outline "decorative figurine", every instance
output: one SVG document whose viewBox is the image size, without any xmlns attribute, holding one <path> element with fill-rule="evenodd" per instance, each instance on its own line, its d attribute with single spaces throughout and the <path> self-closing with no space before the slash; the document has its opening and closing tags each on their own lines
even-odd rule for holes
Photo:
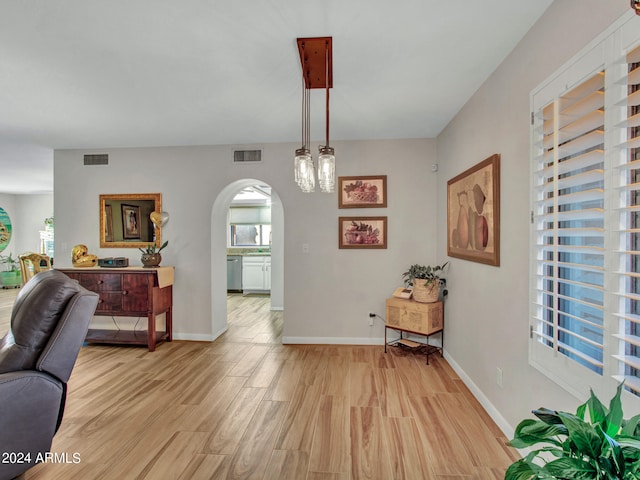
<svg viewBox="0 0 640 480">
<path fill-rule="evenodd" d="M 88 249 L 86 245 L 79 244 L 73 247 L 72 252 L 72 262 L 74 267 L 93 267 L 97 265 L 98 257 L 92 254 L 88 254 Z"/>
</svg>

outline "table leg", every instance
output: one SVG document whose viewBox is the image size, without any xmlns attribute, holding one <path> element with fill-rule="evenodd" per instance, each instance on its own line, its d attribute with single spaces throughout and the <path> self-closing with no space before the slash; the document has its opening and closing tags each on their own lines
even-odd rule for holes
<svg viewBox="0 0 640 480">
<path fill-rule="evenodd" d="M 385 326 L 384 347 L 384 353 L 388 352 L 387 351 L 387 327 Z"/>
<path fill-rule="evenodd" d="M 148 332 L 147 330 L 148 338 L 148 348 L 149 352 L 155 351 L 156 341 L 156 319 L 154 313 L 150 313 L 148 316 Z"/>
<path fill-rule="evenodd" d="M 167 341 L 171 342 L 172 340 L 172 307 L 169 307 L 168 311 L 166 313 L 166 323 Z"/>
</svg>

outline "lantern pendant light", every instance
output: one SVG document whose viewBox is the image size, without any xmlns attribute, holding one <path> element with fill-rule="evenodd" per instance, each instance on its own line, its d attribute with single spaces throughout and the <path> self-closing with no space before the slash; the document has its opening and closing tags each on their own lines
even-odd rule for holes
<svg viewBox="0 0 640 480">
<path fill-rule="evenodd" d="M 319 146 L 318 173 L 318 179 L 321 191 L 327 193 L 333 192 L 335 187 L 335 160 L 334 149 L 329 146 L 329 60 L 329 45 L 327 41 L 325 44 L 325 71 L 326 109 L 325 138 L 326 142 L 324 146 Z"/>
<path fill-rule="evenodd" d="M 296 154 L 294 162 L 294 167 L 295 181 L 304 193 L 310 193 L 315 191 L 315 177 L 313 161 L 308 147 L 310 142 L 310 107 L 309 103 L 310 97 L 310 93 L 303 78 L 303 84 L 302 89 L 303 93 L 302 106 L 302 144 L 301 148 L 296 150 Z"/>
<path fill-rule="evenodd" d="M 302 68 L 303 86 L 302 117 L 302 147 L 296 150 L 294 166 L 295 180 L 303 192 L 315 192 L 315 176 L 313 160 L 310 153 L 310 89 L 317 88 L 324 88 L 326 93 L 326 114 L 325 145 L 319 147 L 318 170 L 318 181 L 321 191 L 327 193 L 333 192 L 335 188 L 335 159 L 334 150 L 329 144 L 329 90 L 332 86 L 332 37 L 320 37 L 316 38 L 298 38 L 297 40 Z"/>
</svg>

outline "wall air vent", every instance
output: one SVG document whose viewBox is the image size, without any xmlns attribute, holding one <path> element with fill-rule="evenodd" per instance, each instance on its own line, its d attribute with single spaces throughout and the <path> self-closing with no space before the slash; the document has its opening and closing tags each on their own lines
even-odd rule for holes
<svg viewBox="0 0 640 480">
<path fill-rule="evenodd" d="M 93 165 L 108 165 L 108 154 L 84 154 L 84 166 Z"/>
<path fill-rule="evenodd" d="M 261 150 L 234 150 L 234 163 L 252 163 L 261 162 Z"/>
</svg>

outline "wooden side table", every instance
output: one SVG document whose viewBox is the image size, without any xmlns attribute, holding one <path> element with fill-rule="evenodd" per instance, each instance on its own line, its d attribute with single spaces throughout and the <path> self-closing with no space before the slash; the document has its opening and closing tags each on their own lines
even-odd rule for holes
<svg viewBox="0 0 640 480">
<path fill-rule="evenodd" d="M 86 338 L 86 343 L 145 345 L 151 353 L 155 350 L 156 344 L 162 341 L 172 341 L 172 303 L 173 267 L 144 268 L 140 267 L 112 268 L 63 268 L 59 270 L 78 282 L 87 289 L 99 294 L 99 301 L 95 315 L 100 316 L 130 316 L 147 317 L 148 331 L 95 329 L 89 329 Z M 156 316 L 162 313 L 166 314 L 166 326 L 164 331 L 157 331 L 156 326 Z"/>
<path fill-rule="evenodd" d="M 400 345 L 421 350 L 426 356 L 428 365 L 430 355 L 437 352 L 442 356 L 444 341 L 444 303 L 440 301 L 429 303 L 423 303 L 405 299 L 391 297 L 386 300 L 385 348 L 385 354 L 388 345 Z M 440 333 L 441 339 L 441 346 L 428 344 L 429 336 Z M 426 337 L 426 342 L 418 342 L 404 337 L 404 333 L 420 335 Z M 387 341 L 387 329 L 395 330 L 401 334 L 399 339 Z"/>
</svg>

